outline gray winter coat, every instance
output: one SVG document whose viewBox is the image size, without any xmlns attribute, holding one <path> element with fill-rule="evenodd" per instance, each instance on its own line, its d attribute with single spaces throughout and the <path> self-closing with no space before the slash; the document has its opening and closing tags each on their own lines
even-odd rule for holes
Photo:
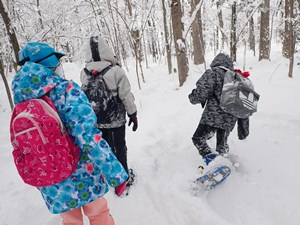
<svg viewBox="0 0 300 225">
<path fill-rule="evenodd" d="M 206 70 L 205 72 L 196 83 L 196 87 L 189 96 L 189 99 L 192 104 L 197 104 L 199 103 L 205 106 L 200 123 L 212 126 L 217 128 L 224 129 L 230 131 L 234 128 L 237 118 L 230 114 L 224 112 L 219 106 L 224 78 L 226 71 L 218 67 L 223 66 L 229 69 L 233 70 L 233 63 L 229 56 L 220 52 L 214 59 L 211 64 L 211 69 Z"/>
<path fill-rule="evenodd" d="M 91 50 L 89 46 L 87 48 L 86 64 L 86 68 L 90 71 L 95 70 L 100 72 L 110 65 L 113 66 L 107 71 L 103 77 L 105 82 L 108 89 L 110 89 L 114 96 L 118 95 L 122 103 L 120 106 L 118 120 L 114 120 L 111 124 L 97 124 L 98 128 L 114 128 L 122 126 L 126 123 L 126 111 L 128 115 L 134 114 L 137 110 L 134 100 L 135 100 L 133 95 L 131 92 L 131 87 L 128 79 L 125 74 L 125 71 L 119 66 L 115 56 L 112 50 L 108 47 L 103 39 L 99 38 L 98 43 L 99 54 L 102 61 L 93 61 L 92 56 Z M 85 72 L 82 70 L 80 77 L 81 83 L 85 85 L 88 81 L 88 78 Z"/>
</svg>

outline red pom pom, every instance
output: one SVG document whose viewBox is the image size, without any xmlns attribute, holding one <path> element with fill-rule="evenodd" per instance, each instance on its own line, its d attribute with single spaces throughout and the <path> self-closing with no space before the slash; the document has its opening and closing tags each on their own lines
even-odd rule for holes
<svg viewBox="0 0 300 225">
<path fill-rule="evenodd" d="M 243 74 L 244 77 L 246 78 L 250 76 L 250 73 L 247 71 L 246 70 Z"/>
<path fill-rule="evenodd" d="M 235 69 L 234 72 L 236 72 L 240 74 L 241 75 L 246 78 L 250 76 L 250 73 L 247 71 L 243 72 L 239 69 Z"/>
<path fill-rule="evenodd" d="M 92 69 L 91 74 L 95 76 L 98 75 L 98 71 L 97 70 L 93 70 Z"/>
</svg>

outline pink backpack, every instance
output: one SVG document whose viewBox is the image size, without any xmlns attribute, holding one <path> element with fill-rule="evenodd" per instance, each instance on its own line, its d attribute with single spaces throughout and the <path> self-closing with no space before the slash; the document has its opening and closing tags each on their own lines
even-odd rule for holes
<svg viewBox="0 0 300 225">
<path fill-rule="evenodd" d="M 52 101 L 48 97 L 44 97 L 41 99 L 33 99 L 17 104 L 14 108 L 10 123 L 11 142 L 13 146 L 13 155 L 15 164 L 19 174 L 25 183 L 37 187 L 48 186 L 59 182 L 71 176 L 71 174 L 75 171 L 79 158 L 79 148 L 73 143 L 60 118 Z"/>
</svg>

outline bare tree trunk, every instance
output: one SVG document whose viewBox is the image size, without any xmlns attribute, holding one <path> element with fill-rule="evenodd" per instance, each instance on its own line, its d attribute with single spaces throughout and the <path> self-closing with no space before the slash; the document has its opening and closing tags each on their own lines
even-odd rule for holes
<svg viewBox="0 0 300 225">
<path fill-rule="evenodd" d="M 178 70 L 179 82 L 179 86 L 182 86 L 186 80 L 186 79 L 188 75 L 188 59 L 186 55 L 186 50 L 185 41 L 183 38 L 183 32 L 184 28 L 181 19 L 183 14 L 181 8 L 181 0 L 172 0 L 171 3 L 171 11 L 172 21 L 173 33 L 176 51 L 177 62 Z"/>
<path fill-rule="evenodd" d="M 136 42 L 139 38 L 139 30 L 130 30 L 130 33 L 133 40 L 133 48 L 136 61 L 136 71 L 138 83 L 139 88 L 141 91 L 141 87 L 139 73 L 139 68 L 138 70 L 140 63 L 139 65 L 138 52 L 138 43 Z M 130 18 L 132 18 L 133 14 L 132 11 L 132 7 L 130 1 L 131 0 L 125 0 L 125 3 L 127 6 Z"/>
<path fill-rule="evenodd" d="M 67 56 L 68 62 L 73 62 L 74 52 L 73 50 L 72 52 L 72 49 L 70 45 L 71 45 L 69 41 L 67 41 L 65 46 L 66 50 L 67 54 L 68 52 L 68 58 Z"/>
<path fill-rule="evenodd" d="M 14 51 L 14 62 L 13 64 L 16 71 L 17 69 L 17 63 L 19 60 L 18 53 L 20 49 L 17 37 L 15 31 L 13 27 L 11 27 L 11 20 L 3 4 L 2 0 L 0 0 L 0 14 L 4 22 L 8 36 L 9 36 L 10 42 Z"/>
<path fill-rule="evenodd" d="M 165 4 L 165 0 L 162 0 L 163 17 L 164 29 L 165 46 L 166 50 L 167 58 L 168 70 L 169 74 L 172 74 L 172 61 L 171 52 L 169 36 L 167 21 L 167 14 Z"/>
<path fill-rule="evenodd" d="M 157 35 L 154 35 L 154 31 L 156 30 L 154 21 L 153 20 L 153 25 L 151 35 L 151 48 L 153 60 L 156 64 L 157 63 L 158 57 L 158 52 L 157 47 L 156 40 L 155 36 Z M 144 55 L 148 54 L 146 53 L 146 51 Z"/>
<path fill-rule="evenodd" d="M 154 39 L 152 37 L 151 39 L 151 52 L 154 64 L 155 63 L 157 63 L 157 51 Z"/>
<path fill-rule="evenodd" d="M 292 22 L 293 16 L 293 10 L 294 0 L 285 0 L 285 19 L 284 28 L 285 26 L 284 35 L 283 46 L 282 53 L 284 57 L 289 58 L 291 57 L 292 51 L 291 53 L 292 48 L 291 47 L 293 43 L 293 26 Z"/>
<path fill-rule="evenodd" d="M 142 80 L 145 84 L 145 81 L 142 68 L 142 60 L 143 58 L 141 48 L 140 30 L 136 28 L 137 29 L 133 29 L 130 31 L 132 39 L 133 39 L 133 44 L 135 56 L 137 61 L 136 61 L 140 67 L 141 74 L 142 78 Z M 125 0 L 125 2 L 127 6 L 129 13 L 129 14 L 132 19 L 133 14 L 132 10 L 132 6 L 130 0 Z M 138 76 L 138 73 L 137 74 Z"/>
<path fill-rule="evenodd" d="M 252 16 L 249 21 L 249 40 L 248 38 L 249 42 L 249 49 L 253 51 L 254 57 L 255 55 L 255 41 L 254 26 L 254 21 L 253 16 Z"/>
<path fill-rule="evenodd" d="M 120 55 L 120 61 L 122 57 L 123 61 L 123 62 L 128 72 L 128 67 L 126 59 L 127 59 L 127 56 L 125 48 L 125 44 L 124 44 L 120 34 L 121 30 L 120 25 L 119 18 L 120 17 L 116 16 L 116 27 L 118 35 L 116 37 L 116 42 L 119 43 L 120 43 L 119 53 Z M 115 1 L 116 8 L 118 11 L 118 1 Z M 107 0 L 109 1 L 111 0 Z"/>
<path fill-rule="evenodd" d="M 4 65 L 3 60 L 4 59 L 0 58 L 0 71 L 2 79 L 4 83 L 5 87 L 9 102 L 11 110 L 12 111 L 14 106 L 11 93 L 10 90 L 5 74 L 5 69 Z"/>
<path fill-rule="evenodd" d="M 204 49 L 203 42 L 201 18 L 201 7 L 197 14 L 192 26 L 192 34 L 194 51 L 193 52 L 194 60 L 194 64 L 197 65 L 204 63 Z M 199 4 L 200 0 L 191 0 L 191 6 L 193 12 L 198 4 Z"/>
<path fill-rule="evenodd" d="M 132 18 L 133 13 L 132 12 L 132 7 L 130 1 L 131 0 L 125 0 L 125 3 L 128 9 L 129 14 Z"/>
<path fill-rule="evenodd" d="M 40 0 L 37 0 L 37 12 L 39 16 L 39 20 L 38 18 L 39 24 L 41 29 L 45 29 L 44 28 L 42 17 L 40 6 Z"/>
<path fill-rule="evenodd" d="M 254 53 L 255 56 L 255 40 L 254 25 L 254 21 L 253 16 L 252 16 L 249 21 L 249 45 L 250 51 L 251 49 Z"/>
<path fill-rule="evenodd" d="M 156 29 L 154 20 L 152 18 L 152 23 L 150 19 L 149 18 L 148 23 L 148 24 L 150 28 L 150 39 L 151 43 L 149 44 L 149 48 L 150 48 L 153 60 L 153 62 L 155 62 L 156 64 L 158 57 L 158 53 L 155 39 L 157 39 L 156 35 L 153 34 Z M 146 52 L 145 57 L 147 54 Z"/>
<path fill-rule="evenodd" d="M 230 40 L 230 55 L 233 61 L 236 62 L 237 57 L 236 54 L 237 50 L 236 35 L 236 22 L 237 18 L 236 7 L 236 1 L 234 1 L 232 7 L 231 27 Z"/>
<path fill-rule="evenodd" d="M 89 0 L 89 1 L 91 5 L 94 16 L 96 22 L 97 28 L 99 33 L 101 33 L 101 24 L 99 24 L 97 17 L 98 17 L 98 13 L 96 7 L 95 9 L 95 5 L 93 1 L 91 0 Z"/>
<path fill-rule="evenodd" d="M 270 6 L 270 0 L 263 0 L 264 4 L 263 10 L 262 8 L 261 11 L 260 32 L 260 36 L 259 55 L 259 61 L 263 60 L 264 59 L 270 59 L 270 34 L 269 30 Z"/>
<path fill-rule="evenodd" d="M 289 35 L 290 40 L 288 41 L 290 45 L 289 48 L 289 70 L 288 75 L 291 79 L 293 76 L 293 70 L 294 62 L 295 44 L 296 42 L 294 30 L 294 24 L 298 24 L 297 23 L 293 23 L 294 19 L 294 10 L 293 8 L 294 4 L 294 0 L 289 0 L 289 20 L 290 22 L 288 32 L 289 32 L 288 37 Z"/>
<path fill-rule="evenodd" d="M 294 59 L 294 55 L 295 45 L 293 44 L 292 43 L 291 48 L 294 48 L 290 51 L 294 52 L 290 55 L 289 62 L 289 66 L 288 77 L 292 78 L 293 76 Z"/>
<path fill-rule="evenodd" d="M 140 67 L 142 79 L 142 80 L 145 84 L 145 81 L 142 70 L 142 64 L 141 64 L 143 56 L 142 55 L 141 46 L 140 33 L 139 29 L 135 29 L 137 30 L 131 30 L 131 35 L 133 39 L 134 50 L 136 58 Z"/>
<path fill-rule="evenodd" d="M 146 67 L 147 68 L 149 68 L 148 60 L 146 46 L 145 35 L 143 35 L 143 44 L 145 51 L 144 49 L 145 55 L 144 53 L 145 58 L 144 56 Z"/>
<path fill-rule="evenodd" d="M 109 12 L 111 18 L 113 23 L 114 42 L 113 46 L 115 46 L 114 48 L 116 56 L 119 62 L 121 61 L 121 51 L 119 45 L 118 37 L 117 24 L 116 24 L 113 12 L 111 5 L 111 1 L 109 0 L 107 0 L 107 5 Z"/>
<path fill-rule="evenodd" d="M 139 67 L 138 60 L 136 57 L 136 67 L 137 79 L 139 88 L 141 91 L 141 86 L 139 74 L 138 65 Z"/>
<path fill-rule="evenodd" d="M 223 30 L 224 26 L 222 11 L 221 6 L 220 8 L 220 4 L 221 3 L 217 2 L 218 16 L 219 27 Z M 221 49 L 225 48 L 224 47 L 225 39 L 226 39 L 222 31 L 221 33 L 222 37 L 221 38 L 222 42 L 221 43 Z"/>
</svg>

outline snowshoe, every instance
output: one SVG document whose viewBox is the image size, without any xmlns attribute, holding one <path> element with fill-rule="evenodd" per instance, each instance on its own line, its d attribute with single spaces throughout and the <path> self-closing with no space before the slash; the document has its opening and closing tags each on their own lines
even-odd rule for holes
<svg viewBox="0 0 300 225">
<path fill-rule="evenodd" d="M 128 177 L 125 193 L 125 195 L 128 196 L 131 188 L 134 184 L 135 182 L 135 178 L 136 176 L 133 170 L 134 169 L 129 169 L 128 171 L 129 179 Z"/>
<path fill-rule="evenodd" d="M 211 172 L 206 173 L 202 176 L 198 178 L 195 182 L 195 183 L 199 185 L 205 189 L 211 189 L 223 182 L 230 174 L 231 173 L 231 169 L 227 166 L 221 166 Z"/>
<path fill-rule="evenodd" d="M 203 158 L 206 165 L 204 166 L 199 166 L 198 168 L 201 175 L 194 183 L 198 185 L 203 189 L 211 189 L 222 183 L 230 174 L 233 166 L 231 162 L 226 156 L 227 155 L 219 155 L 215 153 L 206 154 Z"/>
</svg>

